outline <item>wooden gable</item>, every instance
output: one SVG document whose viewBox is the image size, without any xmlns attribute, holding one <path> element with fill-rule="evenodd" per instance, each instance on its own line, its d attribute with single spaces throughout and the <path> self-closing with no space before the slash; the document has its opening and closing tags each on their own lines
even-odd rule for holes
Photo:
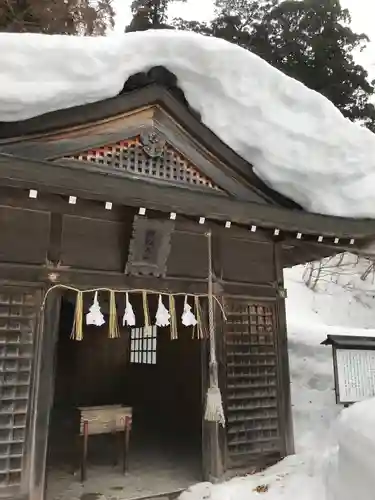
<svg viewBox="0 0 375 500">
<path fill-rule="evenodd" d="M 19 157 L 104 173 L 108 175 L 122 176 L 135 180 L 151 181 L 158 184 L 171 185 L 190 189 L 252 202 L 262 205 L 273 205 L 274 201 L 250 182 L 225 159 L 217 156 L 174 119 L 168 112 L 158 105 L 154 104 L 93 122 L 48 133 L 38 134 L 0 146 L 1 151 Z"/>
</svg>

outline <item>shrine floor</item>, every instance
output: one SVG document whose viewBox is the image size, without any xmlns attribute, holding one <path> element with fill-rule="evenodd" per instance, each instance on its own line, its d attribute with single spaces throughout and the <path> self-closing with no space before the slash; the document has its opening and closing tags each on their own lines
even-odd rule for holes
<svg viewBox="0 0 375 500">
<path fill-rule="evenodd" d="M 101 442 L 105 445 L 99 446 L 103 451 L 102 460 L 98 460 L 97 450 L 92 449 L 92 460 L 90 464 L 90 449 L 86 483 L 81 484 L 80 479 L 80 472 L 78 468 L 74 473 L 72 465 L 54 465 L 49 467 L 47 479 L 47 493 L 46 500 L 117 500 L 142 498 L 173 493 L 183 490 L 202 480 L 201 463 L 200 457 L 196 450 L 189 450 L 186 444 L 171 446 L 167 443 L 156 442 L 140 443 L 135 442 L 129 454 L 129 468 L 127 474 L 123 475 L 121 465 L 115 466 L 111 465 L 111 458 L 104 440 Z"/>
</svg>

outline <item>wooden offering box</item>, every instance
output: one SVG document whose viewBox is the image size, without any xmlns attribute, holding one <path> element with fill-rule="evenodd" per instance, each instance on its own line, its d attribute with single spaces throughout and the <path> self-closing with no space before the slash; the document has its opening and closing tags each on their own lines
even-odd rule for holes
<svg viewBox="0 0 375 500">
<path fill-rule="evenodd" d="M 107 406 L 79 407 L 81 417 L 80 422 L 80 434 L 84 436 L 84 423 L 87 422 L 88 426 L 88 435 L 102 434 L 107 433 L 124 431 L 126 424 L 131 426 L 132 418 L 132 408 L 119 405 L 109 405 Z"/>
<path fill-rule="evenodd" d="M 83 436 L 82 451 L 81 476 L 81 481 L 84 482 L 87 476 L 87 463 L 88 441 L 89 435 L 94 435 L 110 433 L 124 432 L 123 451 L 123 472 L 126 473 L 127 467 L 129 450 L 130 432 L 132 424 L 132 408 L 119 405 L 104 406 L 79 407 L 80 415 L 80 435 Z"/>
</svg>

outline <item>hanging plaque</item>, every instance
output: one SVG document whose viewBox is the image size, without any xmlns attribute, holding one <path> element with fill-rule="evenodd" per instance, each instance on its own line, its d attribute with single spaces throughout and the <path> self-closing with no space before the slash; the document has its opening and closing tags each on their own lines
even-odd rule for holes
<svg viewBox="0 0 375 500">
<path fill-rule="evenodd" d="M 170 250 L 171 242 L 171 235 L 174 229 L 174 222 L 170 220 L 146 219 L 148 218 L 136 216 L 134 219 L 132 239 L 130 243 L 128 259 L 125 271 L 126 274 L 142 276 L 164 277 L 166 273 L 166 265 Z"/>
</svg>

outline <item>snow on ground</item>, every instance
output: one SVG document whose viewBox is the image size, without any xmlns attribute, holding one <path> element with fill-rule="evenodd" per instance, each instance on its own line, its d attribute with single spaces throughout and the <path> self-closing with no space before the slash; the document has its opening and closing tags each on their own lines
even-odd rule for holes
<svg viewBox="0 0 375 500">
<path fill-rule="evenodd" d="M 341 256 L 323 260 L 320 271 L 316 265 L 312 278 L 319 276 L 314 292 L 305 286 L 304 281 L 310 276 L 310 271 L 302 266 L 284 270 L 285 284 L 288 292 L 287 309 L 289 357 L 290 357 L 291 385 L 296 452 L 307 452 L 314 448 L 324 449 L 331 432 L 330 425 L 338 415 L 341 409 L 335 402 L 332 353 L 331 348 L 319 345 L 330 334 L 375 336 L 375 320 L 374 275 L 371 271 L 365 280 L 360 279 L 371 264 L 366 260 L 358 261 L 356 256 L 348 254 L 341 260 Z"/>
<path fill-rule="evenodd" d="M 256 174 L 279 192 L 301 204 L 308 211 L 353 217 L 375 217 L 373 194 L 375 187 L 375 137 L 373 133 L 352 123 L 343 117 L 330 101 L 296 81 L 286 76 L 252 53 L 223 40 L 191 33 L 171 30 L 153 30 L 108 37 L 78 37 L 0 33 L 0 121 L 22 120 L 51 111 L 100 100 L 117 95 L 130 75 L 162 64 L 174 73 L 191 106 L 201 113 L 203 123 L 246 160 L 253 164 Z"/>
<path fill-rule="evenodd" d="M 330 495 L 326 500 L 352 500 L 356 498 L 363 500 L 373 500 L 375 488 L 374 464 L 375 458 L 375 400 L 371 399 L 355 405 L 341 413 L 337 426 L 336 433 L 339 446 L 336 454 L 331 462 L 329 470 L 330 476 Z"/>
<path fill-rule="evenodd" d="M 335 402 L 332 355 L 331 348 L 320 344 L 328 334 L 362 334 L 375 336 L 375 299 L 367 293 L 373 287 L 371 273 L 364 282 L 359 278 L 368 267 L 367 260 L 357 264 L 355 256 L 347 255 L 341 263 L 339 256 L 325 263 L 325 269 L 315 291 L 308 289 L 302 280 L 308 275 L 302 266 L 285 270 L 285 284 L 288 291 L 287 310 L 292 399 L 296 453 L 260 474 L 235 479 L 223 484 L 213 486 L 209 483 L 202 483 L 191 488 L 182 495 L 181 500 L 256 500 L 260 498 L 267 500 L 353 500 L 357 496 L 363 500 L 374 500 L 375 476 L 372 471 L 375 458 L 375 400 L 367 401 L 343 411 Z"/>
</svg>

